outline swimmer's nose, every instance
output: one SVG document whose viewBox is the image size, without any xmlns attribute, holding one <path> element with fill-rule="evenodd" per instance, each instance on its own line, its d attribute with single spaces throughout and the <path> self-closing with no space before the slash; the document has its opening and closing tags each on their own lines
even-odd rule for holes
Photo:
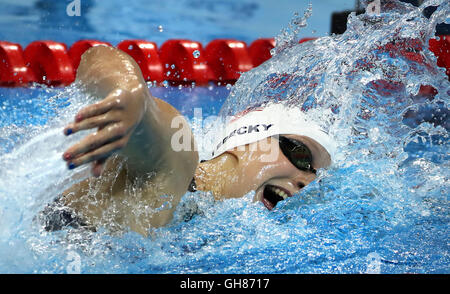
<svg viewBox="0 0 450 294">
<path fill-rule="evenodd" d="M 291 179 L 291 185 L 299 189 L 302 189 L 316 179 L 316 174 L 309 172 L 300 171 L 292 178 Z"/>
</svg>

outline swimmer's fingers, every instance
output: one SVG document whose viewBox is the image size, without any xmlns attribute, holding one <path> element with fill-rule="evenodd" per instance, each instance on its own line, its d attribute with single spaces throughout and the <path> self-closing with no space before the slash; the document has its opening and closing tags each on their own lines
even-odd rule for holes
<svg viewBox="0 0 450 294">
<path fill-rule="evenodd" d="M 78 122 L 72 123 L 66 126 L 64 130 L 64 134 L 69 135 L 77 132 L 83 130 L 91 129 L 96 127 L 101 128 L 109 124 L 114 123 L 119 121 L 119 114 L 113 110 L 106 113 L 91 117 L 85 119 Z"/>
<path fill-rule="evenodd" d="M 68 163 L 69 170 L 88 163 L 94 162 L 94 167 L 93 173 L 95 176 L 99 176 L 103 167 L 103 165 L 107 158 L 113 154 L 121 149 L 124 145 L 127 139 L 126 137 L 121 139 L 104 145 L 98 148 L 93 151 L 86 153 L 74 159 Z"/>
<path fill-rule="evenodd" d="M 122 123 L 114 123 L 116 124 L 111 124 L 103 128 L 97 132 L 87 136 L 78 143 L 70 147 L 63 155 L 64 160 L 69 161 L 82 155 L 85 153 L 89 153 L 95 151 L 95 149 L 102 147 L 103 145 L 112 143 L 116 144 L 119 149 L 124 147 L 128 141 L 129 137 L 127 130 Z"/>
<path fill-rule="evenodd" d="M 106 162 L 107 158 L 102 158 L 104 159 L 95 160 L 97 161 L 92 162 L 91 173 L 94 177 L 100 177 L 104 169 Z M 103 129 L 105 127 L 99 127 L 99 131 Z"/>
<path fill-rule="evenodd" d="M 103 172 L 106 161 L 106 158 L 102 159 L 100 159 L 93 162 L 92 165 L 91 172 L 94 177 L 99 177 L 101 174 Z"/>
<path fill-rule="evenodd" d="M 79 122 L 88 118 L 103 114 L 109 111 L 114 108 L 122 108 L 123 104 L 124 97 L 129 93 L 121 89 L 117 89 L 110 93 L 107 97 L 100 101 L 96 103 L 87 106 L 83 108 L 79 111 L 75 117 L 75 122 Z"/>
</svg>

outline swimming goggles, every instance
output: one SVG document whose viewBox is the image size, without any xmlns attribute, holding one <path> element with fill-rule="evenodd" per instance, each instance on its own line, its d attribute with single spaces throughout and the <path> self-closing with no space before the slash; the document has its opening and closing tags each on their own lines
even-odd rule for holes
<svg viewBox="0 0 450 294">
<path fill-rule="evenodd" d="M 300 141 L 282 136 L 278 137 L 279 142 L 279 146 L 282 152 L 291 163 L 297 168 L 302 171 L 306 171 L 311 172 L 315 174 L 316 170 L 312 166 L 312 154 L 309 148 L 304 144 Z"/>
</svg>

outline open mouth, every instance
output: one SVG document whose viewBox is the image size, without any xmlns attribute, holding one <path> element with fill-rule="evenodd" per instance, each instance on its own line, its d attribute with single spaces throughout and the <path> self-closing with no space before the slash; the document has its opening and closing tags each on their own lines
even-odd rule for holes
<svg viewBox="0 0 450 294">
<path fill-rule="evenodd" d="M 270 185 L 266 185 L 263 192 L 262 202 L 268 210 L 272 210 L 276 205 L 278 202 L 287 199 L 287 198 L 292 196 L 289 191 L 283 188 L 276 186 Z"/>
</svg>

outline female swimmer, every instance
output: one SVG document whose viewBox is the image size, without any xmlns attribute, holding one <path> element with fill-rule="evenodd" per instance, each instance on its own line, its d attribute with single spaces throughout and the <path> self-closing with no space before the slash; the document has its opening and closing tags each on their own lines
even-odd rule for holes
<svg viewBox="0 0 450 294">
<path fill-rule="evenodd" d="M 182 196 L 189 190 L 211 191 L 216 200 L 241 197 L 251 191 L 255 191 L 254 201 L 261 201 L 267 209 L 272 210 L 278 202 L 292 196 L 315 179 L 316 170 L 331 165 L 332 141 L 318 128 L 301 118 L 302 111 L 285 109 L 283 105 L 273 105 L 242 114 L 227 126 L 226 136 L 220 139 L 212 158 L 200 163 L 193 139 L 188 150 L 174 151 L 172 136 L 182 128 L 188 130 L 188 136 L 193 136 L 189 125 L 177 110 L 169 104 L 151 95 L 137 63 L 125 53 L 112 47 L 98 46 L 90 49 L 83 55 L 77 73 L 77 81 L 88 94 L 103 98 L 96 103 L 82 108 L 76 115 L 74 121 L 65 127 L 64 132 L 67 136 L 83 130 L 98 129 L 66 150 L 63 155 L 69 169 L 92 163 L 92 177 L 75 184 L 44 210 L 46 230 L 55 230 L 65 226 L 95 228 L 102 226 L 123 230 L 129 229 L 147 236 L 149 228 L 162 226 L 170 222 L 174 211 Z M 169 209 L 157 210 L 167 199 L 172 202 Z M 170 127 L 174 118 L 181 122 L 178 129 Z M 121 170 L 117 176 L 111 176 L 116 170 Z"/>
</svg>

